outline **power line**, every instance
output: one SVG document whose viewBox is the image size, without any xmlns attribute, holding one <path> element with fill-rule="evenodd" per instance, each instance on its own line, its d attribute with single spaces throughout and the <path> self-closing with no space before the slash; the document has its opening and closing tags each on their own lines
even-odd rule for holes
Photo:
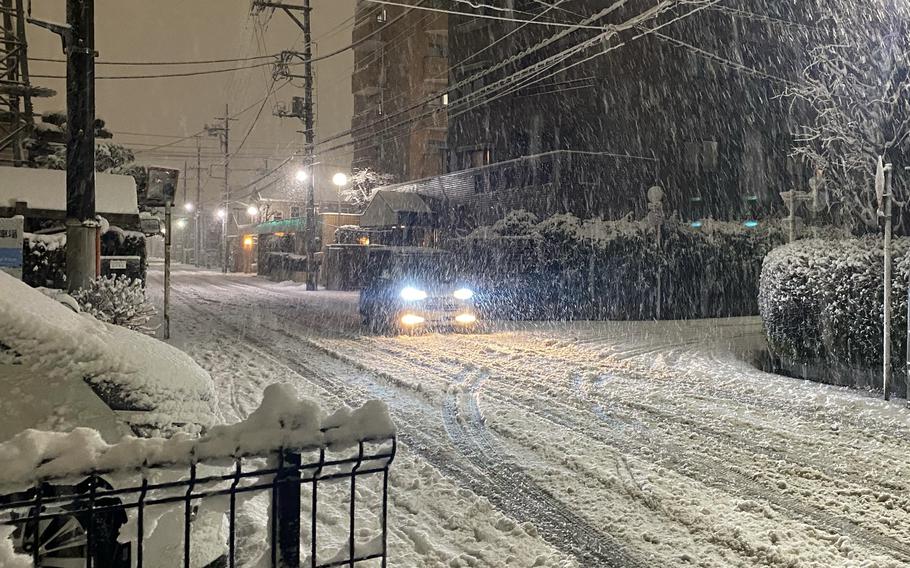
<svg viewBox="0 0 910 568">
<path fill-rule="evenodd" d="M 103 76 L 96 76 L 94 80 L 115 80 L 148 79 L 175 78 L 183 77 L 207 75 L 233 72 L 241 70 L 250 69 L 272 65 L 274 62 L 268 62 L 244 66 L 229 68 L 178 73 L 157 74 L 151 75 L 125 75 Z M 32 77 L 48 79 L 67 79 L 66 75 L 32 75 Z"/>
<path fill-rule="evenodd" d="M 451 15 L 464 16 L 481 19 L 485 19 L 519 23 L 531 23 L 542 26 L 571 28 L 576 29 L 591 29 L 604 31 L 610 28 L 600 26 L 582 25 L 565 22 L 558 22 L 543 20 L 529 20 L 504 16 L 498 16 L 487 14 L 482 14 L 449 10 L 424 6 L 420 6 L 384 0 L 365 0 L 369 2 L 386 5 L 411 8 L 447 14 Z"/>
<path fill-rule="evenodd" d="M 244 62 L 277 57 L 278 53 L 269 55 L 261 55 L 249 57 L 222 59 L 199 60 L 187 61 L 96 61 L 94 65 L 123 66 L 164 66 L 195 65 L 221 63 L 225 63 Z M 66 63 L 65 59 L 29 57 L 31 61 L 59 63 Z"/>
</svg>

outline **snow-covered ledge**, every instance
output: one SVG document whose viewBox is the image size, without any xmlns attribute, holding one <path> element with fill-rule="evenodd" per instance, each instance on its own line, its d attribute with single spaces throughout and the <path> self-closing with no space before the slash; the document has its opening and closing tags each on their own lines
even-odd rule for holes
<svg viewBox="0 0 910 568">
<path fill-rule="evenodd" d="M 39 481 L 83 476 L 94 473 L 134 471 L 146 467 L 177 466 L 212 460 L 269 454 L 279 450 L 310 450 L 322 448 L 342 450 L 362 442 L 380 441 L 394 437 L 396 430 L 385 403 L 378 400 L 368 401 L 356 410 L 344 407 L 327 416 L 315 402 L 298 398 L 292 386 L 287 384 L 273 384 L 266 388 L 261 405 L 242 422 L 212 427 L 204 436 L 196 438 L 183 434 L 168 438 L 147 438 L 127 437 L 115 444 L 107 444 L 97 431 L 89 428 L 78 428 L 66 433 L 34 430 L 26 430 L 0 445 L 0 487 L 6 488 L 33 484 Z"/>
</svg>

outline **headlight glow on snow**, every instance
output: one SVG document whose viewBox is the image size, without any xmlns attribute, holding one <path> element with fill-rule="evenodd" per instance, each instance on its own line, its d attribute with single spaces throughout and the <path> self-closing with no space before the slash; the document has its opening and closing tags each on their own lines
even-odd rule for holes
<svg viewBox="0 0 910 568">
<path fill-rule="evenodd" d="M 459 300 L 467 300 L 472 298 L 474 294 L 473 291 L 467 288 L 460 288 L 454 292 L 454 297 Z"/>
<path fill-rule="evenodd" d="M 409 326 L 413 326 L 421 324 L 426 320 L 424 318 L 415 314 L 406 314 L 401 317 L 402 324 Z"/>
<path fill-rule="evenodd" d="M 460 324 L 465 325 L 469 325 L 475 323 L 477 319 L 475 315 L 470 313 L 463 313 L 456 316 L 455 321 Z"/>
<path fill-rule="evenodd" d="M 409 301 L 420 301 L 426 299 L 427 295 L 425 291 L 421 290 L 411 287 L 406 287 L 400 292 L 400 296 L 402 300 Z"/>
</svg>

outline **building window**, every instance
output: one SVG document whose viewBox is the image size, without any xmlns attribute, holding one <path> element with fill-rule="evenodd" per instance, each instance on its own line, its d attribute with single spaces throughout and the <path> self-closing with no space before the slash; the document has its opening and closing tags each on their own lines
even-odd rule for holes
<svg viewBox="0 0 910 568">
<path fill-rule="evenodd" d="M 694 173 L 703 172 L 715 172 L 718 170 L 719 158 L 719 145 L 717 141 L 709 140 L 691 141 L 685 144 L 685 152 L 683 158 L 684 165 L 686 170 Z"/>
<path fill-rule="evenodd" d="M 718 142 L 714 141 L 703 141 L 702 146 L 702 167 L 705 172 L 715 172 L 718 168 Z"/>
<path fill-rule="evenodd" d="M 432 57 L 447 58 L 448 56 L 448 40 L 447 36 L 440 34 L 430 34 L 429 36 L 428 55 Z"/>
<path fill-rule="evenodd" d="M 300 213 L 300 207 L 298 206 L 291 206 L 290 211 L 290 217 L 293 218 L 298 218 L 301 216 Z"/>
</svg>

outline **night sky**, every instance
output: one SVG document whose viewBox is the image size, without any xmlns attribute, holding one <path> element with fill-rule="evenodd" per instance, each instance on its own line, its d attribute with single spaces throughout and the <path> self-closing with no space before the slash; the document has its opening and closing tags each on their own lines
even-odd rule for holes
<svg viewBox="0 0 910 568">
<path fill-rule="evenodd" d="M 256 18 L 250 16 L 250 0 L 96 0 L 96 47 L 100 61 L 179 61 L 249 57 L 302 47 L 302 33 L 282 11 Z M 232 114 L 262 99 L 271 83 L 270 66 L 225 73 L 182 78 L 96 81 L 96 113 L 115 134 L 114 141 L 138 150 L 137 161 L 183 168 L 184 158 L 195 161 L 195 142 L 191 139 L 163 149 L 151 150 L 153 145 L 174 142 L 172 138 L 131 134 L 190 135 L 223 114 L 225 101 L 230 104 Z M 290 106 L 291 96 L 302 96 L 302 89 L 289 85 L 274 94 L 233 166 L 239 170 L 263 167 L 267 156 L 286 157 L 301 140 L 302 123 L 295 119 L 280 119 L 271 115 L 276 102 L 285 102 Z M 317 110 L 317 139 L 349 128 L 353 105 L 350 82 L 354 54 L 350 50 L 316 64 Z M 350 43 L 354 0 L 313 0 L 313 36 L 317 44 L 317 53 L 327 53 Z M 59 39 L 48 31 L 31 25 L 28 30 L 32 74 L 65 75 L 65 64 L 33 61 L 37 58 L 63 58 Z M 163 74 L 251 65 L 265 60 L 192 66 L 125 66 L 97 65 L 96 76 Z M 327 180 L 333 171 L 348 171 L 350 162 L 350 147 L 319 158 L 325 165 L 317 181 L 317 188 L 334 195 L 334 188 Z M 65 84 L 64 80 L 35 78 L 32 83 L 58 90 L 58 97 L 37 101 L 37 110 L 62 110 L 65 106 Z M 33 17 L 58 22 L 65 22 L 65 1 L 33 2 Z M 231 144 L 233 151 L 247 131 L 259 108 L 258 103 L 232 123 Z M 217 138 L 203 137 L 203 166 L 219 163 Z M 206 186 L 206 201 L 217 201 L 222 182 L 212 179 Z M 253 172 L 236 171 L 231 184 L 241 184 L 257 175 Z M 269 165 L 277 165 L 281 159 L 269 159 Z M 189 173 L 190 188 L 196 183 Z"/>
</svg>

